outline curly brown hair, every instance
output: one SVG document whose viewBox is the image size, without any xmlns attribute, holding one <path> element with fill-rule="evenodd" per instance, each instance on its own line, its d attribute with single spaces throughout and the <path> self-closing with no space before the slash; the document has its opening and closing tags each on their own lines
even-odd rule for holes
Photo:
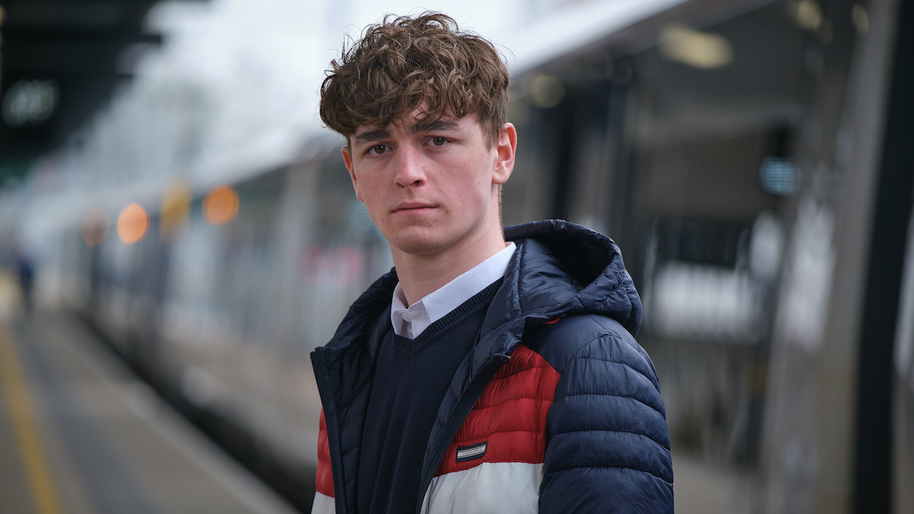
<svg viewBox="0 0 914 514">
<path fill-rule="evenodd" d="M 460 31 L 454 19 L 441 13 L 426 12 L 415 17 L 386 15 L 380 23 L 367 26 L 361 39 L 343 50 L 339 60 L 333 60 L 321 87 L 320 116 L 325 125 L 348 138 L 361 126 L 387 126 L 423 105 L 422 118 L 433 121 L 445 116 L 463 117 L 469 114 L 476 114 L 490 144 L 495 142 L 506 119 L 509 78 L 505 65 L 492 43 L 477 35 Z"/>
</svg>

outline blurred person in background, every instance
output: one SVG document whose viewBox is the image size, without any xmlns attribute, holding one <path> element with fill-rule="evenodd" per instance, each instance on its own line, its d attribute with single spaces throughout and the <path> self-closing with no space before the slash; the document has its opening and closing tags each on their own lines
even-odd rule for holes
<svg viewBox="0 0 914 514">
<path fill-rule="evenodd" d="M 13 253 L 22 297 L 22 304 L 23 312 L 26 316 L 30 316 L 33 308 L 33 297 L 32 292 L 35 272 L 33 264 L 29 256 L 19 248 L 15 248 Z"/>
<path fill-rule="evenodd" d="M 404 513 L 607 512 L 673 512 L 673 481 L 668 430 L 656 373 L 649 357 L 633 338 L 641 324 L 641 302 L 612 239 L 583 227 L 553 219 L 501 229 L 500 188 L 512 174 L 518 134 L 506 118 L 509 76 L 501 58 L 489 40 L 460 30 L 452 18 L 434 12 L 412 17 L 388 17 L 370 27 L 332 63 L 321 88 L 320 118 L 347 139 L 342 154 L 356 193 L 390 246 L 395 268 L 377 280 L 352 306 L 329 343 L 313 352 L 312 359 L 322 401 L 316 495 L 312 512 Z"/>
</svg>

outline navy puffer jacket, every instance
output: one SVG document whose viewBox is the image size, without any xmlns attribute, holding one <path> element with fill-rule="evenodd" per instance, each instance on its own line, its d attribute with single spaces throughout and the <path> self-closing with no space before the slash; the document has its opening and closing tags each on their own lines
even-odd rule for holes
<svg viewBox="0 0 914 514">
<path fill-rule="evenodd" d="M 426 443 L 427 457 L 417 475 L 423 496 L 416 499 L 417 513 L 493 513 L 522 512 L 665 513 L 673 511 L 673 480 L 668 431 L 656 374 L 649 357 L 634 339 L 641 322 L 641 303 L 616 245 L 607 237 L 580 226 L 551 219 L 505 229 L 505 238 L 516 242 L 517 249 L 485 317 L 478 341 L 452 379 L 451 393 L 442 399 L 437 422 Z M 360 441 L 373 375 L 373 361 L 397 279 L 394 271 L 377 280 L 353 305 L 330 343 L 313 351 L 312 358 L 323 404 L 316 497 L 312 512 L 355 513 Z"/>
</svg>

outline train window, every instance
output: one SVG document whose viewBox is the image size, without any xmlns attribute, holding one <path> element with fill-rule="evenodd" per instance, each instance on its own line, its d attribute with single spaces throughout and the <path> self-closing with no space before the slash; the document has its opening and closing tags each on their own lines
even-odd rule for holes
<svg viewBox="0 0 914 514">
<path fill-rule="evenodd" d="M 756 342 L 761 332 L 761 305 L 765 284 L 754 279 L 749 266 L 750 226 L 709 221 L 659 219 L 655 224 L 648 256 L 646 274 L 649 278 L 642 289 L 645 311 L 645 330 L 661 336 L 710 341 Z"/>
</svg>

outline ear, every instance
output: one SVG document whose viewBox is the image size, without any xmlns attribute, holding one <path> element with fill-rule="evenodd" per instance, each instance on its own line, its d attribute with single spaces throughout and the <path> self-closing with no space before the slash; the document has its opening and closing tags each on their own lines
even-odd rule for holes
<svg viewBox="0 0 914 514">
<path fill-rule="evenodd" d="M 354 170 L 350 148 L 347 146 L 342 146 L 341 151 L 342 155 L 349 174 L 357 197 L 360 201 L 364 201 L 360 192 L 359 185 Z"/>
<path fill-rule="evenodd" d="M 495 146 L 496 158 L 493 176 L 493 183 L 500 185 L 505 183 L 509 178 L 514 168 L 517 138 L 516 130 L 512 123 L 505 123 L 499 132 L 498 139 Z"/>
</svg>

